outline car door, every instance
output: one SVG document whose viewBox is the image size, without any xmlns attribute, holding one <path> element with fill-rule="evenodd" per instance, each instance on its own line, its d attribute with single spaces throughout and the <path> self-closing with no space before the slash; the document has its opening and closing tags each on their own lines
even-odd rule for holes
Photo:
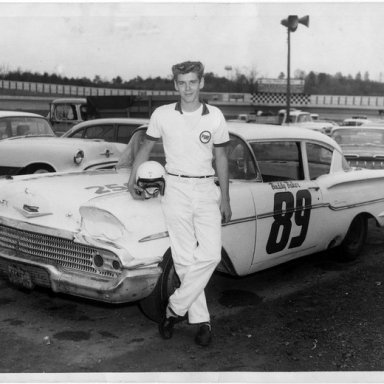
<svg viewBox="0 0 384 384">
<path fill-rule="evenodd" d="M 224 224 L 222 228 L 222 238 L 223 246 L 229 257 L 232 270 L 229 272 L 239 275 L 244 275 L 248 273 L 252 263 L 255 248 L 256 232 L 256 222 L 255 207 L 251 187 L 258 179 L 255 161 L 250 149 L 246 142 L 235 135 L 231 134 L 228 148 L 229 176 L 230 180 L 229 185 L 229 190 L 232 214 L 231 220 L 228 224 Z"/>
<path fill-rule="evenodd" d="M 323 172 L 329 172 L 332 158 L 332 151 L 326 152 L 322 159 L 312 156 L 312 164 L 309 168 L 306 143 L 297 140 L 276 140 L 251 143 L 263 181 L 252 185 L 252 192 L 256 208 L 257 222 L 255 254 L 252 263 L 251 271 L 262 269 L 298 257 L 315 252 L 325 247 L 322 240 L 327 224 L 323 221 L 324 207 L 322 194 L 316 179 Z M 314 159 L 323 161 L 317 165 Z"/>
</svg>

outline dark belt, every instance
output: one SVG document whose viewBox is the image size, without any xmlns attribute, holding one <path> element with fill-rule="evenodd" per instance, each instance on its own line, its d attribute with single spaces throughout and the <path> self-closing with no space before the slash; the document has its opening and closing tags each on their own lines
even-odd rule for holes
<svg viewBox="0 0 384 384">
<path fill-rule="evenodd" d="M 209 178 L 213 177 L 213 175 L 201 176 L 191 176 L 179 174 L 175 174 L 167 172 L 168 175 L 184 178 L 195 178 L 200 179 Z"/>
</svg>

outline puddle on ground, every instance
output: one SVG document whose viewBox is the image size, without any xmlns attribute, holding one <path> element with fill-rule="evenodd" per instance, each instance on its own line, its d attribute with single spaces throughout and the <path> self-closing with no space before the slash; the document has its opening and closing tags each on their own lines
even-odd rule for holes
<svg viewBox="0 0 384 384">
<path fill-rule="evenodd" d="M 146 339 L 142 338 L 136 338 L 131 340 L 130 339 L 130 343 L 133 343 L 142 342 Z"/>
<path fill-rule="evenodd" d="M 64 332 L 59 332 L 53 335 L 54 338 L 61 340 L 67 340 L 76 341 L 89 340 L 91 335 L 90 332 L 78 331 L 62 331 Z"/>
<path fill-rule="evenodd" d="M 10 325 L 15 326 L 24 324 L 24 321 L 15 319 L 6 319 L 2 321 L 4 322 L 8 322 Z"/>
<path fill-rule="evenodd" d="M 7 298 L 0 298 L 0 305 L 6 305 L 10 303 L 14 302 L 14 300 Z"/>
<path fill-rule="evenodd" d="M 226 307 L 254 306 L 259 304 L 263 299 L 254 293 L 249 291 L 241 290 L 224 290 L 222 294 L 218 301 L 222 305 Z"/>
<path fill-rule="evenodd" d="M 57 311 L 70 312 L 74 312 L 77 308 L 78 307 L 74 304 L 65 304 L 63 305 L 59 305 L 61 306 L 55 305 L 51 306 L 47 308 L 46 309 L 46 310 L 51 311 Z"/>
<path fill-rule="evenodd" d="M 99 331 L 98 333 L 105 338 L 118 338 L 118 336 L 114 335 L 114 334 L 107 331 Z"/>
</svg>

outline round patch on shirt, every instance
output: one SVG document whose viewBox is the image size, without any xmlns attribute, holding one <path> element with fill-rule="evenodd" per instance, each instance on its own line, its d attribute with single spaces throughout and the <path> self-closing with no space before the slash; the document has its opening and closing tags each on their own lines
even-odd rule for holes
<svg viewBox="0 0 384 384">
<path fill-rule="evenodd" d="M 204 131 L 200 133 L 200 141 L 205 144 L 207 144 L 211 139 L 211 133 L 208 131 Z"/>
</svg>

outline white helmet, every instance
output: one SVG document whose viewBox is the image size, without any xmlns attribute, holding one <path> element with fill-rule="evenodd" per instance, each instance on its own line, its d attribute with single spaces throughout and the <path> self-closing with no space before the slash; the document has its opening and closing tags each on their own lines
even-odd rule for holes
<svg viewBox="0 0 384 384">
<path fill-rule="evenodd" d="M 165 183 L 164 174 L 165 176 L 165 170 L 163 166 L 159 163 L 155 161 L 146 161 L 139 166 L 137 170 L 136 177 L 136 184 L 140 187 L 144 189 L 145 197 L 147 199 L 158 196 L 159 194 L 164 195 Z"/>
</svg>

